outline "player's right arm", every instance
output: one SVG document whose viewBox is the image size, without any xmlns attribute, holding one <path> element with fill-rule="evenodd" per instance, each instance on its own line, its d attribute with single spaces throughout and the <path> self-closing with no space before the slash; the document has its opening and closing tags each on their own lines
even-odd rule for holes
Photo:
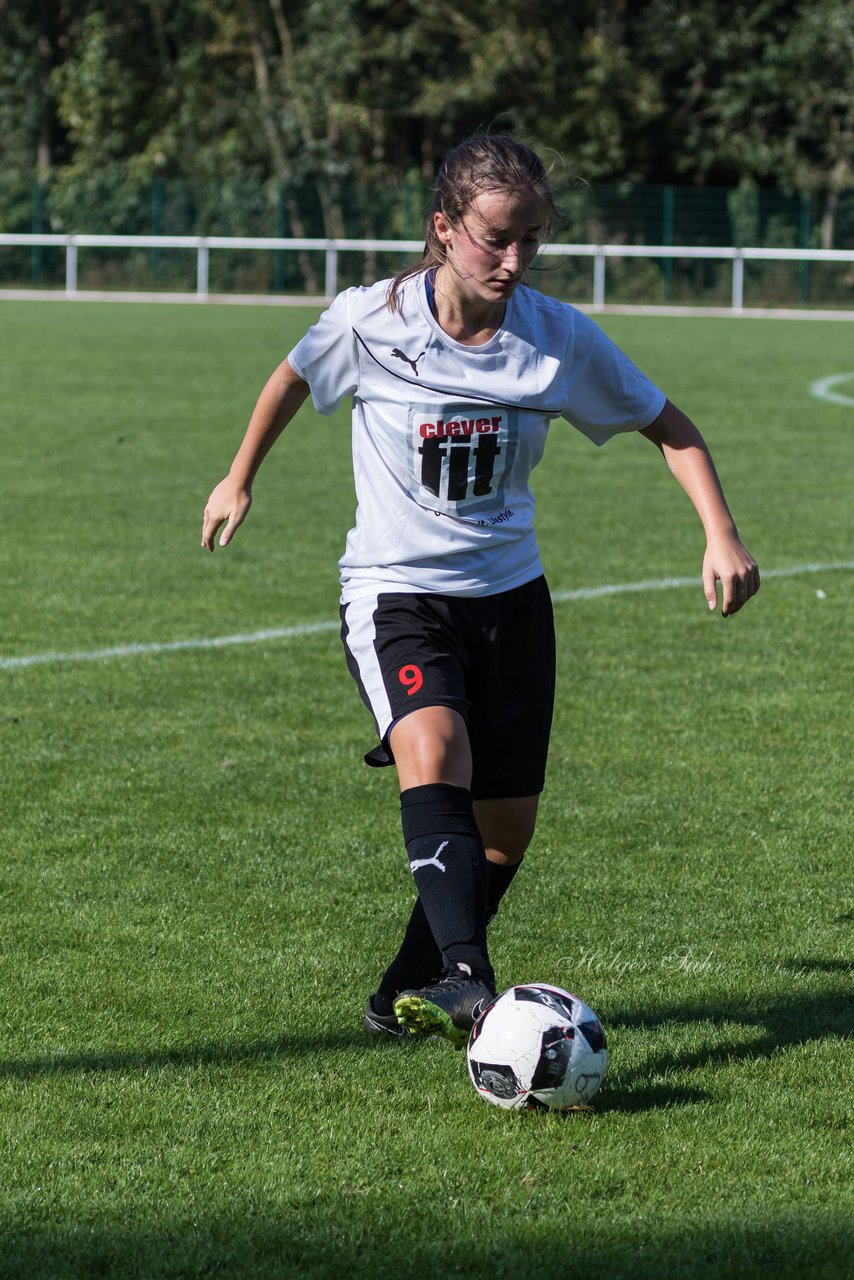
<svg viewBox="0 0 854 1280">
<path fill-rule="evenodd" d="M 260 394 L 242 442 L 227 476 L 214 488 L 205 507 L 201 545 L 213 552 L 217 531 L 225 525 L 218 545 L 225 547 L 247 515 L 252 499 L 251 489 L 256 474 L 265 456 L 309 394 L 309 384 L 298 376 L 286 359 L 276 369 Z"/>
</svg>

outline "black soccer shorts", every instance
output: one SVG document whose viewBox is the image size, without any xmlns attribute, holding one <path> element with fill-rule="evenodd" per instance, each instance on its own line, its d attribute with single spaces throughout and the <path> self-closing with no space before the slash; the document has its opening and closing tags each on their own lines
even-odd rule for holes
<svg viewBox="0 0 854 1280">
<path fill-rule="evenodd" d="M 374 719 L 381 745 L 365 756 L 367 764 L 393 764 L 387 737 L 394 724 L 411 710 L 438 705 L 455 708 L 466 720 L 473 758 L 472 795 L 477 799 L 496 799 L 538 794 L 543 788 L 554 697 L 555 645 L 551 597 L 543 576 L 515 589 L 481 598 L 426 593 L 382 593 L 341 606 L 342 634 L 348 666 Z"/>
</svg>

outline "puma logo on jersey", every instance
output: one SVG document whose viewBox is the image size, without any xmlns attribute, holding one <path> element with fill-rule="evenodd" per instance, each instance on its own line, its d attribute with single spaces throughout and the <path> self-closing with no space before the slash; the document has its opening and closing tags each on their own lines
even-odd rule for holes
<svg viewBox="0 0 854 1280">
<path fill-rule="evenodd" d="M 422 351 L 414 360 L 410 358 L 398 348 L 394 348 L 391 353 L 392 357 L 401 359 L 411 367 L 416 377 L 419 376 L 417 365 L 426 352 Z"/>
<path fill-rule="evenodd" d="M 428 866 L 434 866 L 443 873 L 446 872 L 446 867 L 443 863 L 439 861 L 439 856 L 450 841 L 445 840 L 441 843 L 432 857 L 423 859 L 417 859 L 410 861 L 410 868 L 413 873 L 420 868 Z"/>
</svg>

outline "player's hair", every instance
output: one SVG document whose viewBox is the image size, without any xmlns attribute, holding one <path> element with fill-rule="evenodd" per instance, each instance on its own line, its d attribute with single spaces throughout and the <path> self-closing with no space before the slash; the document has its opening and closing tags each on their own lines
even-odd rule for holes
<svg viewBox="0 0 854 1280">
<path fill-rule="evenodd" d="M 427 221 L 425 245 L 421 261 L 400 271 L 389 284 L 386 303 L 392 312 L 397 311 L 399 290 L 405 280 L 440 266 L 445 262 L 446 250 L 435 229 L 433 214 L 441 210 L 451 225 L 458 225 L 478 196 L 487 191 L 531 191 L 542 201 L 545 229 L 560 219 L 548 172 L 541 158 L 532 148 L 505 134 L 475 134 L 461 143 L 449 153 L 438 171 L 430 216 Z"/>
</svg>

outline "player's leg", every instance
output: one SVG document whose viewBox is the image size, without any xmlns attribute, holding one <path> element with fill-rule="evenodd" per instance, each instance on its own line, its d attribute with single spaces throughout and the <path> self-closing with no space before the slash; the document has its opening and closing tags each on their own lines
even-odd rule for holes
<svg viewBox="0 0 854 1280">
<path fill-rule="evenodd" d="M 502 899 L 512 883 L 533 837 L 539 800 L 539 795 L 487 800 L 481 799 L 474 801 L 475 816 L 484 842 L 487 861 L 487 925 L 494 919 Z"/>
<path fill-rule="evenodd" d="M 553 634 L 549 648 L 550 604 L 544 582 L 539 582 L 500 597 L 468 602 L 417 596 L 385 596 L 366 610 L 364 601 L 345 611 L 343 633 L 350 666 L 366 702 L 374 711 L 387 762 L 393 757 L 400 775 L 402 820 L 407 848 L 419 893 L 402 946 L 365 1016 L 367 1029 L 389 1028 L 388 1006 L 410 965 L 414 981 L 424 981 L 401 1009 L 415 1028 L 466 1032 L 481 994 L 492 989 L 494 979 L 486 947 L 485 926 L 511 881 L 532 835 L 547 746 L 553 676 Z M 468 710 L 470 687 L 484 704 L 479 715 L 478 817 L 469 788 L 472 776 L 471 740 L 463 711 Z M 421 1017 L 435 985 L 420 976 L 437 965 L 439 955 L 449 971 L 432 993 L 453 1026 L 428 1026 Z M 443 859 L 451 850 L 453 870 Z M 492 856 L 486 859 L 484 836 Z M 478 630 L 489 640 L 476 640 Z"/>
<path fill-rule="evenodd" d="M 439 1032 L 461 1047 L 480 1008 L 494 995 L 494 978 L 486 943 L 487 861 L 470 791 L 471 759 L 466 723 L 458 712 L 446 707 L 429 707 L 411 713 L 395 725 L 389 736 L 401 784 L 401 815 L 407 854 L 425 914 L 445 967 L 439 981 L 403 992 L 393 1003 L 400 1022 L 411 1031 Z"/>
<path fill-rule="evenodd" d="M 531 842 L 535 829 L 540 794 L 528 796 L 474 800 L 474 809 L 486 850 L 487 858 L 495 864 L 506 866 L 516 865 L 521 861 Z"/>
<path fill-rule="evenodd" d="M 535 795 L 508 799 L 474 801 L 475 818 L 484 843 L 487 862 L 486 889 L 486 920 L 488 925 L 497 913 L 500 902 L 511 884 L 533 835 L 539 797 Z M 365 1013 L 365 1025 L 368 1032 L 393 1034 L 401 1030 L 393 1010 L 394 1000 L 403 991 L 427 986 L 439 979 L 444 967 L 443 956 L 434 938 L 420 897 L 415 900 L 399 949 L 385 971 Z"/>
<path fill-rule="evenodd" d="M 401 791 L 401 813 L 406 838 L 406 803 L 402 794 L 413 789 L 432 785 L 433 781 L 443 786 L 468 788 L 471 772 L 471 760 L 467 734 L 459 716 L 445 707 L 425 707 L 402 718 L 389 736 L 394 738 L 393 757 L 397 766 Z M 414 904 L 400 947 L 384 974 L 365 1014 L 365 1026 L 368 1031 L 401 1031 L 393 1007 L 395 998 L 404 990 L 425 986 L 439 979 L 448 962 L 435 938 L 420 893 Z M 414 796 L 432 794 L 412 791 Z"/>
<path fill-rule="evenodd" d="M 471 703 L 465 727 L 472 760 L 472 811 L 484 845 L 486 897 L 482 941 L 485 956 L 486 925 L 512 882 L 534 832 L 539 795 L 543 786 L 554 693 L 554 637 L 550 595 L 541 578 L 507 594 L 454 604 L 453 620 L 464 629 L 468 640 L 465 693 Z M 440 1029 L 417 1018 L 426 1007 L 428 1014 L 438 1005 L 450 1011 L 454 1027 L 461 1032 L 455 1043 L 462 1043 L 477 1008 L 470 1004 L 465 1009 L 438 991 L 442 981 L 407 993 L 394 1006 L 406 1024 L 427 1029 Z M 400 780 L 405 793 L 431 777 L 454 778 L 453 773 L 438 774 L 436 752 L 444 769 L 454 766 L 444 750 L 441 738 L 416 739 L 417 751 L 408 754 Z M 414 717 L 407 717 L 413 735 L 421 728 Z M 425 909 L 425 916 L 433 926 L 432 916 Z M 400 753 L 395 739 L 395 756 Z"/>
<path fill-rule="evenodd" d="M 484 645 L 468 688 L 472 703 L 468 723 L 474 763 L 472 785 L 475 811 L 489 862 L 487 917 L 491 921 L 521 865 L 534 834 L 540 794 L 544 785 L 554 697 L 555 669 L 555 644 L 551 598 L 543 578 L 483 602 Z"/>
<path fill-rule="evenodd" d="M 404 987 L 427 984 L 449 966 L 475 982 L 479 994 L 490 994 L 494 981 L 485 943 L 486 863 L 481 836 L 474 816 L 470 785 L 472 763 L 464 715 L 468 707 L 465 691 L 466 656 L 461 628 L 450 620 L 455 603 L 442 597 L 390 594 L 348 605 L 342 613 L 342 632 L 350 669 L 376 722 L 382 746 L 368 757 L 373 764 L 380 757 L 397 765 L 401 790 L 401 816 L 408 855 L 419 896 L 401 951 L 365 1013 L 365 1027 L 370 1031 L 390 1030 L 389 1000 Z"/>
</svg>

